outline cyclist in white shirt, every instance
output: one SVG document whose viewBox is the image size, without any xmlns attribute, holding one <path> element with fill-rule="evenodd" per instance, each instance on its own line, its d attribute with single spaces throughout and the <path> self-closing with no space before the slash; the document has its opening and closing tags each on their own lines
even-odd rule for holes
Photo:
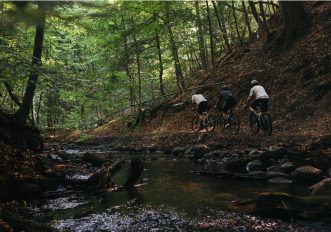
<svg viewBox="0 0 331 232">
<path fill-rule="evenodd" d="M 245 107 L 252 102 L 250 109 L 251 112 L 256 112 L 258 105 L 263 113 L 268 111 L 268 105 L 269 97 L 265 90 L 263 86 L 261 86 L 257 80 L 252 80 L 251 83 L 252 87 L 251 89 L 245 105 Z"/>
<path fill-rule="evenodd" d="M 195 109 L 195 105 L 199 106 L 198 107 L 197 112 L 199 116 L 199 123 L 201 129 L 201 126 L 203 118 L 203 112 L 206 112 L 207 110 L 208 103 L 206 99 L 203 95 L 198 92 L 200 91 L 196 91 L 192 96 L 192 108 Z"/>
</svg>

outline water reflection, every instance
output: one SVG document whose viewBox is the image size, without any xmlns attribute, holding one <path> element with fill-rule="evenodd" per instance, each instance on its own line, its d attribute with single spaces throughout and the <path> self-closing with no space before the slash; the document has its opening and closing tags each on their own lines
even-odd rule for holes
<svg viewBox="0 0 331 232">
<path fill-rule="evenodd" d="M 49 200 L 41 205 L 34 205 L 35 218 L 43 222 L 47 221 L 61 231 L 194 231 L 205 231 L 207 227 L 217 231 L 263 231 L 259 224 L 264 223 L 273 229 L 282 228 L 277 231 L 301 231 L 313 229 L 305 224 L 301 225 L 289 224 L 273 220 L 262 220 L 229 212 L 238 210 L 230 203 L 235 200 L 243 200 L 254 196 L 259 193 L 269 191 L 293 191 L 292 187 L 281 185 L 270 185 L 257 182 L 250 182 L 229 180 L 200 176 L 192 173 L 197 167 L 194 163 L 183 160 L 172 160 L 172 157 L 163 156 L 158 154 L 158 160 L 151 159 L 152 155 L 145 156 L 145 170 L 138 186 L 134 188 L 96 194 L 89 194 L 82 192 L 67 197 Z M 123 173 L 119 173 L 118 180 L 125 177 Z M 123 154 L 116 154 L 118 159 L 123 158 Z"/>
</svg>

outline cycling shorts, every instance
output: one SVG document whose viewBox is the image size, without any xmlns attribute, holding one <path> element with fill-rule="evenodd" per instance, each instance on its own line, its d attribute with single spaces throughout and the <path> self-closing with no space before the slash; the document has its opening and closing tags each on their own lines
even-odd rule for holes
<svg viewBox="0 0 331 232">
<path fill-rule="evenodd" d="M 202 113 L 207 111 L 207 107 L 208 105 L 207 101 L 203 101 L 199 103 L 198 108 L 198 114 L 202 114 Z"/>
<path fill-rule="evenodd" d="M 268 110 L 268 100 L 270 99 L 266 98 L 262 98 L 260 99 L 256 99 L 252 102 L 251 107 L 256 110 L 257 110 L 258 106 L 260 108 L 262 112 L 267 112 Z"/>
</svg>

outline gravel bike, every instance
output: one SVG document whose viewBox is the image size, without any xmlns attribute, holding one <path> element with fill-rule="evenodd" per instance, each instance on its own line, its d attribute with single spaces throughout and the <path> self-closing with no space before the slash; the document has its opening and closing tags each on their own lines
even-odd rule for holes
<svg viewBox="0 0 331 232">
<path fill-rule="evenodd" d="M 250 114 L 250 120 L 249 118 L 250 124 L 250 126 L 253 133 L 256 134 L 260 132 L 261 129 L 265 135 L 271 136 L 272 132 L 272 120 L 270 116 L 267 112 L 264 112 L 262 111 L 260 106 L 258 106 L 256 111 Z"/>
<path fill-rule="evenodd" d="M 207 111 L 202 113 L 203 117 L 203 119 L 201 123 L 203 125 L 199 125 L 199 115 L 194 115 L 192 119 L 191 127 L 194 132 L 198 132 L 201 129 L 206 129 L 207 132 L 212 132 L 215 128 L 216 122 L 216 118 L 212 115 L 207 112 Z"/>
</svg>

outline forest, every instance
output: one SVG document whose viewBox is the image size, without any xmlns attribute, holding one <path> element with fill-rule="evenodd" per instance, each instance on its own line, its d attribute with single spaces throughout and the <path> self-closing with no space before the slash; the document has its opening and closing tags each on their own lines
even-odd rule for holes
<svg viewBox="0 0 331 232">
<path fill-rule="evenodd" d="M 0 1 L 0 231 L 267 231 L 329 231 L 331 206 L 331 136 L 330 132 L 331 62 L 331 3 L 326 1 L 134 1 L 97 0 L 93 1 Z M 267 109 L 261 104 L 256 108 L 257 95 L 247 98 L 255 87 L 262 88 L 267 98 Z M 201 101 L 196 102 L 194 95 L 209 104 L 200 113 Z M 236 102 L 226 110 L 225 104 L 229 96 Z M 226 98 L 219 96 L 225 91 L 230 93 Z"/>
</svg>

